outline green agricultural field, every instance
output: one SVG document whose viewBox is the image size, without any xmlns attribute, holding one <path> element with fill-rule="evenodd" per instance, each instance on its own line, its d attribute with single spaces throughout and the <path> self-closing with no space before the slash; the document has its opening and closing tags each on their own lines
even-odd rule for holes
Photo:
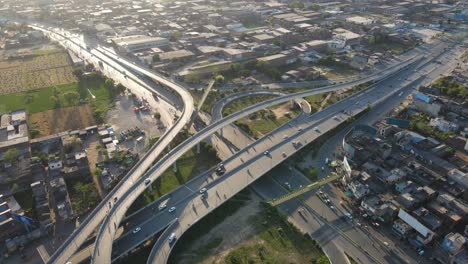
<svg viewBox="0 0 468 264">
<path fill-rule="evenodd" d="M 12 111 L 19 109 L 26 109 L 30 114 L 49 110 L 61 106 L 71 106 L 64 100 L 63 95 L 68 92 L 77 90 L 77 83 L 68 84 L 50 87 L 23 92 L 14 93 L 6 94 L 0 96 L 0 114 L 6 113 Z M 58 103 L 52 100 L 51 98 L 57 95 L 58 99 Z"/>
<path fill-rule="evenodd" d="M 0 114 L 5 113 L 19 109 L 26 109 L 29 114 L 32 114 L 58 108 L 78 105 L 80 101 L 76 100 L 70 101 L 66 100 L 64 95 L 70 92 L 75 92 L 79 94 L 79 99 L 83 99 L 83 102 L 89 102 L 95 112 L 104 113 L 108 111 L 112 106 L 113 97 L 110 91 L 104 85 L 104 80 L 98 79 L 94 79 L 92 80 L 82 80 L 78 83 L 74 83 L 48 87 L 24 92 L 5 94 L 0 97 Z M 96 97 L 93 100 L 89 91 Z"/>
<path fill-rule="evenodd" d="M 58 49 L 49 49 L 45 50 L 38 50 L 34 51 L 33 55 L 1 61 L 0 64 L 0 94 L 8 94 L 32 90 L 45 87 L 57 86 L 76 82 L 77 78 L 73 75 L 73 70 L 70 59 L 65 51 Z"/>
</svg>

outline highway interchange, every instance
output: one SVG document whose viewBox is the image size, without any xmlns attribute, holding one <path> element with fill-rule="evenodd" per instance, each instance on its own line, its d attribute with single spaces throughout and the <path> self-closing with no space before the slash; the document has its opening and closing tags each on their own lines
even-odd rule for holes
<svg viewBox="0 0 468 264">
<path fill-rule="evenodd" d="M 208 197 L 205 201 L 199 198 L 198 189 L 192 189 L 184 185 L 177 190 L 183 189 L 190 195 L 182 194 L 185 198 L 181 201 L 177 201 L 177 209 L 171 214 L 166 211 L 154 213 L 158 223 L 162 226 L 160 230 L 172 222 L 170 229 L 174 231 L 178 237 L 190 226 L 227 199 L 247 186 L 257 178 L 281 162 L 300 148 L 292 147 L 291 140 L 302 142 L 301 147 L 331 128 L 335 127 L 351 115 L 366 109 L 367 104 L 374 104 L 382 101 L 384 97 L 396 93 L 381 85 L 376 85 L 364 92 L 340 102 L 306 118 L 298 118 L 276 130 L 269 135 L 259 140 L 247 148 L 237 153 L 228 160 L 223 162 L 227 169 L 226 175 L 220 178 L 215 177 L 211 180 L 201 181 L 208 190 Z M 94 221 L 83 222 L 79 229 L 84 230 L 83 226 L 93 229 L 100 225 L 89 222 L 98 222 L 105 219 L 99 231 L 92 259 L 94 263 L 107 263 L 111 258 L 112 246 L 110 244 L 127 209 L 131 204 L 147 187 L 144 183 L 145 178 L 150 177 L 152 182 L 179 157 L 189 149 L 221 128 L 244 116 L 264 108 L 280 103 L 312 94 L 338 90 L 376 79 L 380 79 L 390 73 L 395 73 L 399 68 L 421 60 L 422 56 L 408 56 L 402 59 L 403 64 L 374 75 L 344 84 L 315 89 L 314 92 L 309 91 L 282 96 L 248 108 L 240 112 L 219 120 L 190 138 L 165 156 L 142 177 L 143 166 L 137 166 L 139 174 L 134 171 L 132 181 L 122 181 L 117 196 L 108 196 L 106 201 L 117 197 L 117 201 L 113 204 L 111 208 L 107 208 L 107 202 L 93 215 Z M 177 91 L 180 86 L 171 80 L 159 76 L 141 67 L 119 57 L 108 50 L 98 47 L 100 54 L 105 54 L 104 63 L 119 64 L 145 75 Z M 69 258 L 93 231 L 78 232 L 63 244 L 62 249 L 51 262 L 58 263 Z M 152 263 L 158 263 L 169 255 L 170 250 L 162 235 L 152 252 Z M 143 241 L 155 233 L 146 231 L 142 225 L 142 232 L 132 236 L 127 234 L 120 237 L 116 242 L 119 252 L 126 248 L 125 244 L 118 241 L 130 237 L 131 247 L 142 242 L 135 236 L 141 234 Z M 184 97 L 185 89 L 181 88 L 179 95 L 183 98 L 182 102 L 191 102 L 191 106 L 185 106 L 183 112 L 182 116 L 183 122 L 178 122 L 182 127 L 189 121 L 193 110 L 193 99 Z M 396 85 L 407 82 L 412 82 L 410 74 L 417 75 L 414 68 L 410 71 L 396 73 L 406 80 L 392 78 L 388 80 Z M 170 201 L 172 207 L 176 199 L 171 196 Z M 155 226 L 155 221 L 147 221 L 148 225 Z M 178 132 L 181 128 L 168 131 Z M 262 154 L 268 149 L 269 155 Z M 258 166 L 258 164 L 268 164 L 268 166 Z M 101 219 L 100 211 L 105 212 Z M 341 113 L 346 109 L 347 113 Z M 97 56 L 95 51 L 92 55 Z M 405 75 L 409 76 L 407 81 Z M 287 153 L 285 158 L 283 153 Z"/>
<path fill-rule="evenodd" d="M 388 97 L 395 96 L 399 89 L 387 89 L 391 86 L 402 85 L 399 87 L 409 87 L 414 88 L 418 86 L 424 78 L 421 78 L 415 70 L 419 64 L 400 74 L 398 79 L 391 79 L 365 91 L 356 96 L 350 97 L 307 118 L 299 124 L 285 125 L 291 129 L 283 127 L 279 128 L 270 134 L 259 140 L 255 144 L 255 148 L 248 147 L 240 152 L 242 152 L 250 150 L 252 158 L 249 160 L 244 159 L 244 165 L 242 170 L 236 165 L 236 174 L 222 180 L 215 186 L 209 186 L 208 191 L 215 189 L 216 195 L 208 195 L 207 199 L 203 200 L 199 198 L 200 195 L 194 192 L 191 200 L 182 202 L 185 206 L 183 212 L 174 214 L 179 219 L 160 236 L 151 253 L 148 263 L 164 263 L 167 259 L 173 246 L 166 241 L 170 234 L 175 233 L 176 237 L 180 237 L 192 224 L 200 219 L 200 213 L 204 211 L 209 212 L 224 201 L 218 197 L 225 195 L 229 198 L 256 179 L 255 176 L 262 175 L 270 169 L 281 163 L 284 157 L 282 153 L 290 154 L 294 152 L 296 148 L 291 145 L 292 139 L 307 145 L 307 140 L 312 140 L 346 120 L 347 116 L 342 114 L 337 115 L 340 121 L 335 120 L 330 115 L 347 111 L 349 115 L 353 115 L 365 109 L 367 104 L 376 105 L 383 101 Z M 272 140 L 274 148 L 269 147 L 269 144 L 259 149 L 259 142 Z M 261 151 L 269 150 L 269 155 L 263 155 Z M 284 134 L 289 136 L 285 141 Z M 299 131 L 298 127 L 302 127 L 303 131 Z M 426 67 L 433 67 L 433 66 L 426 64 Z M 181 206 L 178 204 L 177 211 Z M 339 109 L 332 109 L 337 106 Z"/>
<path fill-rule="evenodd" d="M 384 72 L 380 72 L 372 75 L 359 81 L 354 81 L 344 85 L 337 85 L 324 88 L 318 88 L 312 91 L 306 91 L 294 94 L 290 94 L 260 103 L 233 114 L 214 123 L 180 144 L 165 156 L 151 168 L 147 171 L 146 176 L 141 177 L 114 205 L 110 210 L 101 227 L 96 238 L 95 247 L 91 262 L 98 263 L 108 262 L 111 257 L 112 246 L 108 244 L 114 240 L 115 234 L 121 221 L 124 216 L 126 211 L 137 198 L 148 186 L 144 182 L 146 178 L 150 178 L 151 182 L 155 180 L 181 156 L 190 149 L 203 140 L 221 128 L 232 123 L 238 119 L 265 108 L 271 106 L 294 99 L 317 93 L 329 91 L 338 90 L 376 79 L 380 79 L 400 71 L 405 67 L 415 61 L 420 60 L 423 56 L 415 56 L 404 62 L 392 67 Z"/>
<path fill-rule="evenodd" d="M 182 87 L 170 83 L 171 86 L 179 95 L 185 104 L 182 108 L 183 113 L 174 125 L 170 127 L 158 141 L 147 153 L 127 174 L 119 183 L 91 213 L 92 217 L 87 217 L 72 234 L 62 246 L 52 255 L 49 262 L 58 263 L 63 263 L 67 262 L 71 255 L 76 252 L 79 248 L 100 224 L 107 214 L 114 199 L 122 196 L 139 177 L 150 167 L 153 162 L 168 145 L 184 126 L 189 122 L 193 112 L 193 99 L 190 94 Z M 93 63 L 96 67 L 100 67 L 100 61 L 117 71 L 109 73 L 113 77 L 121 75 L 124 71 L 122 82 L 128 84 L 131 75 L 118 63 L 114 63 L 100 53 L 95 50 L 88 51 L 87 46 L 82 43 L 77 43 L 77 38 L 69 39 L 65 35 L 71 36 L 71 34 L 57 30 L 59 33 L 48 30 L 42 27 L 33 26 L 34 28 L 45 31 L 48 36 L 62 45 L 83 57 L 86 61 Z M 169 82 L 163 78 L 156 75 L 151 76 L 162 83 Z M 161 91 L 153 91 L 159 94 Z M 136 76 L 131 77 L 136 79 Z"/>
</svg>

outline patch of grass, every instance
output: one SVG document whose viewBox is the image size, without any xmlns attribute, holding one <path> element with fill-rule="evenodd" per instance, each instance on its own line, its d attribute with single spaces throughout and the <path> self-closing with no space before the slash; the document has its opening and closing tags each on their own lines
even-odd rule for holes
<svg viewBox="0 0 468 264">
<path fill-rule="evenodd" d="M 265 203 L 263 210 L 257 215 L 250 220 L 258 233 L 253 238 L 246 241 L 232 251 L 223 259 L 221 263 L 231 264 L 236 263 L 329 263 L 321 249 L 315 241 L 303 235 L 291 224 L 286 219 L 277 209 Z"/>
<path fill-rule="evenodd" d="M 226 106 L 223 110 L 223 115 L 226 116 L 238 111 L 242 110 L 252 105 L 271 99 L 275 97 L 276 96 L 270 95 L 255 95 L 257 96 L 252 96 L 244 97 L 234 101 Z"/>
<path fill-rule="evenodd" d="M 305 175 L 312 181 L 316 181 L 317 179 L 317 177 L 318 173 L 316 168 L 312 167 L 311 168 L 305 169 L 301 169 L 301 172 Z"/>
<path fill-rule="evenodd" d="M 174 172 L 172 167 L 166 170 L 153 184 L 152 189 L 144 192 L 135 202 L 130 208 L 127 213 L 128 215 L 149 203 L 170 192 L 194 177 L 216 165 L 220 161 L 216 154 L 210 145 L 205 144 L 201 144 L 200 149 L 200 154 L 197 153 L 196 148 L 192 149 L 177 160 L 177 172 Z"/>
<path fill-rule="evenodd" d="M 69 102 L 64 97 L 65 94 L 71 92 L 78 92 L 80 95 L 80 99 L 90 103 L 94 111 L 100 113 L 103 115 L 113 106 L 113 96 L 110 92 L 104 85 L 104 80 L 88 80 L 82 79 L 79 83 L 75 83 L 53 86 L 29 91 L 0 95 L 0 114 L 20 109 L 25 109 L 30 114 L 41 112 L 57 108 L 74 106 L 78 104 L 78 102 Z M 96 97 L 93 100 L 89 91 Z"/>
<path fill-rule="evenodd" d="M 16 110 L 21 109 L 25 109 L 29 113 L 35 113 L 45 111 L 59 107 L 63 107 L 70 106 L 63 96 L 67 92 L 76 91 L 77 87 L 76 82 L 71 84 L 67 84 L 38 89 L 25 92 L 21 92 L 1 95 L 0 98 L 0 113 L 5 113 Z M 54 96 L 58 97 L 58 101 L 50 100 Z"/>
<path fill-rule="evenodd" d="M 114 105 L 113 101 L 115 96 L 105 85 L 105 78 L 81 78 L 81 79 L 77 88 L 80 94 L 80 98 L 85 100 L 90 103 L 93 109 L 93 113 L 95 120 L 99 123 L 105 123 L 105 115 Z M 96 97 L 93 99 L 90 93 L 91 93 Z"/>
<path fill-rule="evenodd" d="M 309 96 L 304 98 L 311 106 L 312 112 L 314 112 L 318 110 L 320 108 L 321 104 L 326 97 L 328 95 L 325 93 L 320 93 L 322 94 L 317 94 Z"/>
<path fill-rule="evenodd" d="M 407 50 L 412 48 L 411 46 L 407 46 L 403 44 L 395 42 L 390 41 L 386 40 L 388 41 L 377 43 L 369 46 L 373 49 L 377 51 L 389 51 L 396 54 L 400 54 L 406 51 Z"/>
<path fill-rule="evenodd" d="M 34 206 L 34 201 L 32 189 L 28 187 L 27 189 L 16 193 L 14 195 L 15 200 L 16 200 L 24 211 L 26 216 L 31 218 L 35 217 Z"/>
<path fill-rule="evenodd" d="M 256 138 L 258 138 L 270 132 L 276 128 L 288 122 L 292 118 L 285 116 L 278 118 L 274 118 L 268 115 L 254 120 L 250 120 L 246 118 L 240 120 L 235 123 L 246 132 Z"/>
<path fill-rule="evenodd" d="M 52 48 L 48 49 L 37 49 L 32 52 L 36 55 L 47 55 L 55 53 L 62 52 L 62 50 L 58 48 Z"/>
<path fill-rule="evenodd" d="M 86 180 L 80 179 L 66 179 L 67 189 L 69 193 L 72 207 L 74 212 L 78 215 L 82 214 L 93 208 L 99 201 L 99 197 L 95 185 L 89 176 Z"/>
</svg>

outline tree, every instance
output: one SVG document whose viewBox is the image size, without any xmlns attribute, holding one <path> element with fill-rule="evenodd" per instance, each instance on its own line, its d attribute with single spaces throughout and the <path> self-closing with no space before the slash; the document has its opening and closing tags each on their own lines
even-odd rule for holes
<svg viewBox="0 0 468 264">
<path fill-rule="evenodd" d="M 304 3 L 301 1 L 295 0 L 297 1 L 293 1 L 288 4 L 288 7 L 293 8 L 304 8 Z"/>
<path fill-rule="evenodd" d="M 79 79 L 83 76 L 83 69 L 81 68 L 75 68 L 73 71 L 74 75 Z"/>
<path fill-rule="evenodd" d="M 318 11 L 320 8 L 321 7 L 317 4 L 313 4 L 308 7 L 309 10 Z"/>
<path fill-rule="evenodd" d="M 153 54 L 152 61 L 153 63 L 161 61 L 160 60 L 160 55 L 159 54 L 155 54 L 154 56 Z"/>
<path fill-rule="evenodd" d="M 81 194 L 81 196 L 78 203 L 75 204 L 77 211 L 78 209 L 78 214 L 79 214 L 87 210 L 95 204 L 97 200 L 97 193 L 94 187 L 93 183 L 85 183 L 79 182 L 74 185 L 73 189 L 77 194 Z"/>
<path fill-rule="evenodd" d="M 16 183 L 15 182 L 12 186 L 12 192 L 14 193 L 18 192 L 19 188 L 18 184 Z"/>
<path fill-rule="evenodd" d="M 120 83 L 119 83 L 115 86 L 115 90 L 119 93 L 123 93 L 126 89 L 126 87 Z"/>
<path fill-rule="evenodd" d="M 329 264 L 330 262 L 327 256 L 322 256 L 318 258 L 315 262 L 317 264 Z"/>
<path fill-rule="evenodd" d="M 85 67 L 86 71 L 94 71 L 95 69 L 94 65 L 92 64 L 87 64 Z"/>
<path fill-rule="evenodd" d="M 221 84 L 225 81 L 225 77 L 223 75 L 219 74 L 215 76 L 214 79 L 217 84 Z"/>
<path fill-rule="evenodd" d="M 3 153 L 3 160 L 11 163 L 12 162 L 16 161 L 19 155 L 18 149 L 16 148 L 13 148 L 9 149 Z"/>
<path fill-rule="evenodd" d="M 80 97 L 80 94 L 77 92 L 73 91 L 69 91 L 64 94 L 64 99 L 67 101 L 69 105 L 75 105 L 78 101 Z"/>
<path fill-rule="evenodd" d="M 179 40 L 182 36 L 182 33 L 179 31 L 174 31 L 171 35 L 170 40 L 174 42 L 175 41 Z"/>
<path fill-rule="evenodd" d="M 106 78 L 105 82 L 104 83 L 105 87 L 110 90 L 112 90 L 113 89 L 115 84 L 114 82 L 115 81 L 109 78 Z"/>
<path fill-rule="evenodd" d="M 160 119 L 161 118 L 161 114 L 159 112 L 155 112 L 154 114 L 154 118 L 156 119 Z"/>
</svg>

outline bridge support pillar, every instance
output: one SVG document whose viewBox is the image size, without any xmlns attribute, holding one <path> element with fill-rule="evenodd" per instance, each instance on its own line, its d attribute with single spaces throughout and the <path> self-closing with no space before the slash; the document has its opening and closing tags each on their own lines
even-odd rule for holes
<svg viewBox="0 0 468 264">
<path fill-rule="evenodd" d="M 200 143 L 198 143 L 197 146 L 197 154 L 200 154 Z"/>
<path fill-rule="evenodd" d="M 177 171 L 177 169 L 176 160 L 173 164 L 173 170 L 175 174 Z"/>
</svg>

